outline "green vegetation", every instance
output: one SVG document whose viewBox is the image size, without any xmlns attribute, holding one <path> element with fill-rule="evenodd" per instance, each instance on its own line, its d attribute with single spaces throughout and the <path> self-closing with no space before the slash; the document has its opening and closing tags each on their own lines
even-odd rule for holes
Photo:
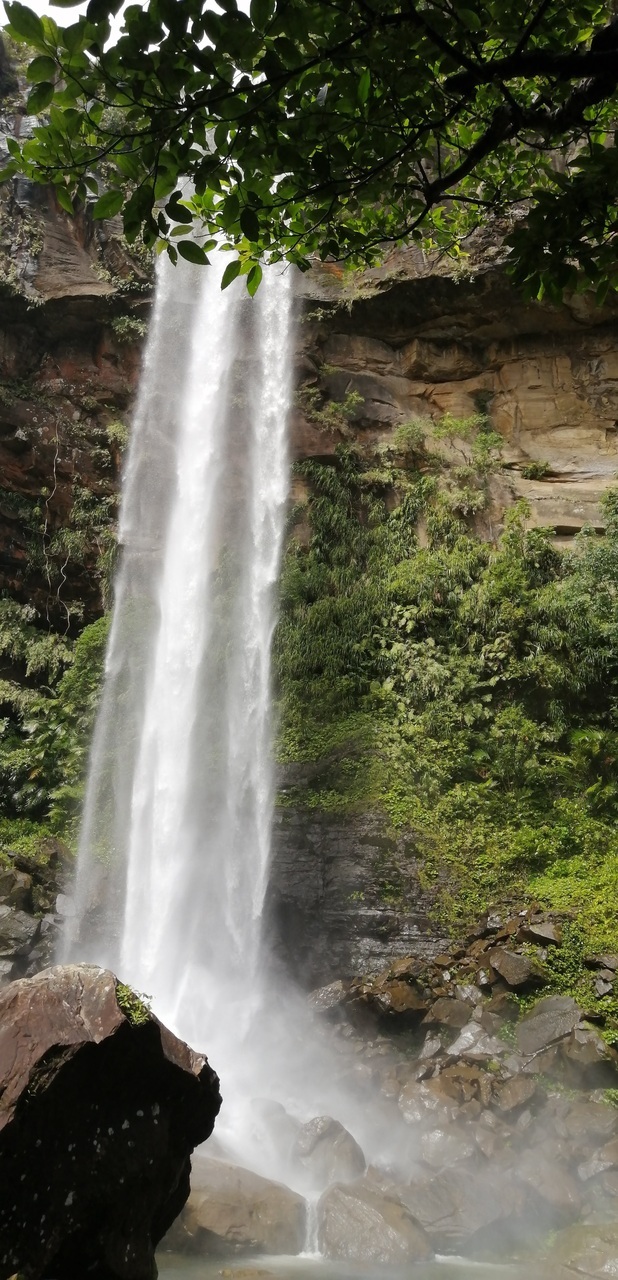
<svg viewBox="0 0 618 1280">
<path fill-rule="evenodd" d="M 543 460 L 534 460 L 529 463 L 522 466 L 521 473 L 525 478 L 533 480 L 542 480 L 551 474 L 551 467 L 549 463 Z"/>
<path fill-rule="evenodd" d="M 308 771 L 308 786 L 287 789 L 280 801 L 342 812 L 372 808 L 383 812 L 394 826 L 408 829 L 427 882 L 437 888 L 441 917 L 456 930 L 478 916 L 488 904 L 531 897 L 560 910 L 577 913 L 589 948 L 617 948 L 618 819 L 618 705 L 612 692 L 618 672 L 618 492 L 605 496 L 606 537 L 584 530 L 571 553 L 555 550 L 548 530 L 526 529 L 527 508 L 522 502 L 510 511 L 497 547 L 475 534 L 472 513 L 481 507 L 488 473 L 497 464 L 496 442 L 482 417 L 471 423 L 442 422 L 433 438 L 463 441 L 465 477 L 446 479 L 430 445 L 429 428 L 400 430 L 391 447 L 372 460 L 341 446 L 332 465 L 309 461 L 297 467 L 311 489 L 301 527 L 312 529 L 308 546 L 291 539 L 283 567 L 281 616 L 275 648 L 280 714 L 279 758 L 283 762 L 324 761 Z"/>
<path fill-rule="evenodd" d="M 252 0 L 248 10 L 229 0 L 215 7 L 206 0 L 152 0 L 123 8 L 118 42 L 110 42 L 110 18 L 122 8 L 120 0 L 94 0 L 64 28 L 17 1 L 6 5 L 11 37 L 34 48 L 27 111 L 42 117 L 32 137 L 8 140 L 7 178 L 18 172 L 55 187 L 58 202 L 68 213 L 90 202 L 94 218 L 109 219 L 122 212 L 125 236 L 193 262 L 204 262 L 217 234 L 237 252 L 227 265 L 224 284 L 244 273 L 251 294 L 259 286 L 263 256 L 295 262 L 306 269 L 314 252 L 324 260 L 375 261 L 388 243 L 417 239 L 425 250 L 446 252 L 465 262 L 468 237 L 497 214 L 510 251 L 507 261 L 530 292 L 540 296 L 592 282 L 600 300 L 616 286 L 616 187 L 617 35 L 612 4 L 591 0 L 467 0 L 466 7 L 427 0 L 420 6 L 397 0 L 351 0 L 344 5 L 312 0 Z M 192 238 L 192 210 L 203 220 L 203 244 Z M 193 194 L 181 199 L 187 179 Z"/>
<path fill-rule="evenodd" d="M 122 315 L 113 318 L 110 323 L 114 334 L 117 341 L 121 343 L 130 343 L 140 341 L 145 337 L 147 330 L 147 326 L 145 322 L 130 315 Z"/>
<path fill-rule="evenodd" d="M 116 996 L 117 1004 L 131 1024 L 136 1027 L 148 1023 L 151 1018 L 149 1003 L 150 998 L 134 991 L 131 987 L 117 981 L 116 986 Z"/>
<path fill-rule="evenodd" d="M 25 852 L 35 852 L 38 841 L 53 833 L 70 838 L 81 798 L 87 750 L 97 705 L 109 619 L 105 616 L 85 628 L 75 642 L 38 626 L 34 609 L 0 598 L 0 648 L 5 676 L 0 682 L 0 810 L 0 847 L 9 845 Z"/>
</svg>

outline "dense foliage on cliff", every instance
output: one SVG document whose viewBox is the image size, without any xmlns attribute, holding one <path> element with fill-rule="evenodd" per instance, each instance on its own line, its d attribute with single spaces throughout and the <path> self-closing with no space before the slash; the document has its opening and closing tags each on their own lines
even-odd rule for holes
<svg viewBox="0 0 618 1280">
<path fill-rule="evenodd" d="M 407 456 L 382 455 L 373 466 L 351 449 L 340 449 L 335 465 L 307 461 L 298 468 L 310 484 L 310 497 L 301 517 L 312 529 L 308 546 L 292 540 L 283 573 L 283 609 L 276 649 L 281 715 L 280 758 L 284 762 L 323 761 L 307 773 L 308 781 L 283 793 L 280 802 L 336 810 L 381 808 L 394 824 L 411 829 L 429 881 L 444 883 L 443 911 L 454 926 L 468 921 L 490 902 L 537 895 L 555 907 L 578 910 L 599 945 L 616 942 L 613 904 L 618 886 L 617 786 L 618 716 L 613 690 L 618 674 L 618 493 L 610 492 L 605 501 L 607 536 L 583 530 L 572 553 L 555 550 L 548 530 L 526 529 L 525 506 L 512 508 L 497 547 L 476 536 L 462 512 L 470 509 L 470 494 L 444 489 L 412 430 Z M 388 875 L 384 893 L 405 899 L 405 866 Z M 476 472 L 479 494 L 483 483 L 482 467 Z M 481 443 L 476 456 L 488 457 Z"/>
<path fill-rule="evenodd" d="M 0 847 L 6 842 L 13 846 L 23 838 L 31 842 L 35 850 L 40 836 L 50 829 L 65 836 L 71 834 L 81 800 L 88 745 L 92 732 L 100 688 L 109 615 L 85 627 L 75 642 L 53 631 L 42 629 L 33 609 L 4 597 L 0 602 L 0 654 L 12 677 L 0 681 Z"/>
<path fill-rule="evenodd" d="M 532 292 L 572 287 L 584 274 L 602 291 L 616 283 L 615 264 L 617 153 L 613 130 L 617 111 L 618 27 L 609 4 L 586 0 L 566 5 L 552 0 L 466 0 L 465 5 L 435 0 L 418 5 L 394 0 L 351 0 L 347 5 L 304 0 L 253 0 L 247 13 L 233 0 L 222 0 L 216 9 L 204 0 L 155 0 L 125 8 L 119 41 L 109 46 L 109 18 L 120 10 L 122 0 L 90 0 L 86 13 L 63 29 L 16 1 L 7 5 L 11 36 L 34 47 L 29 112 L 48 113 L 25 143 L 11 139 L 7 176 L 18 171 L 53 185 L 64 209 L 93 200 L 95 218 L 123 212 L 125 234 L 196 261 L 205 261 L 211 234 L 223 235 L 239 255 L 230 262 L 226 282 L 244 272 L 251 292 L 259 285 L 261 256 L 284 256 L 306 268 L 310 255 L 368 261 L 387 243 L 415 236 L 426 248 L 462 249 L 469 234 L 492 214 L 509 215 L 512 262 Z M 203 219 L 206 240 L 202 249 L 191 237 L 191 213 L 179 200 L 178 185 L 184 177 L 192 182 L 191 208 Z"/>
</svg>

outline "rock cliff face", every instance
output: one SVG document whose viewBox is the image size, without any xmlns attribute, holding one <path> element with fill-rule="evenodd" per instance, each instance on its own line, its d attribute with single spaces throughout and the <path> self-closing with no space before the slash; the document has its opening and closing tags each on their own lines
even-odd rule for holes
<svg viewBox="0 0 618 1280">
<path fill-rule="evenodd" d="M 139 371 L 140 345 L 149 305 L 151 266 L 141 264 L 123 243 L 118 219 L 94 227 L 84 214 L 71 219 L 58 205 L 52 192 L 20 179 L 0 191 L 0 591 L 33 604 L 41 616 L 58 629 L 99 614 L 109 573 L 121 456 Z M 24 69 L 10 63 L 3 48 L 0 52 L 0 159 L 6 155 L 6 136 L 27 134 L 34 122 L 24 115 Z"/>
<path fill-rule="evenodd" d="M 446 263 L 426 263 L 416 249 L 394 253 L 380 269 L 350 276 L 334 265 L 319 266 L 298 282 L 300 393 L 292 427 L 293 458 L 331 459 L 339 443 L 352 443 L 368 455 L 389 442 L 398 426 L 415 418 L 462 417 L 481 410 L 504 441 L 500 468 L 488 479 L 488 505 L 474 517 L 478 532 L 491 539 L 498 535 L 506 508 L 523 496 L 530 504 L 529 524 L 553 527 L 557 541 L 567 545 L 585 524 L 602 527 L 599 499 L 618 474 L 618 308 L 577 295 L 560 306 L 523 301 L 510 285 L 497 247 L 488 234 L 477 246 L 469 269 L 454 276 Z M 121 456 L 139 373 L 141 339 L 150 302 L 149 272 L 127 252 L 115 222 L 95 230 L 86 217 L 69 218 L 46 192 L 21 182 L 0 194 L 4 230 L 0 248 L 0 592 L 34 605 L 40 627 L 73 631 L 100 612 L 109 589 Z M 277 821 L 269 913 L 278 952 L 308 985 L 380 966 L 395 954 L 433 955 L 441 946 L 411 844 L 391 838 L 379 816 L 361 813 L 346 819 L 299 808 L 281 808 Z M 19 103 L 19 70 L 1 81 L 0 134 L 28 129 Z M 452 444 L 440 443 L 445 464 L 460 462 Z M 302 502 L 306 481 L 294 478 L 292 500 Z M 322 411 L 332 405 L 348 404 L 345 416 Z"/>
<path fill-rule="evenodd" d="M 279 809 L 275 821 L 273 858 L 268 897 L 268 927 L 279 959 L 303 986 L 311 988 L 346 975 L 378 971 L 395 955 L 413 955 L 431 959 L 445 942 L 429 914 L 433 897 L 422 888 L 419 864 L 409 835 L 389 833 L 385 820 L 377 815 L 365 814 L 339 818 L 313 811 Z"/>
<path fill-rule="evenodd" d="M 355 442 L 368 449 L 387 441 L 395 426 L 412 417 L 463 417 L 482 410 L 504 441 L 501 473 L 492 480 L 491 502 L 485 517 L 486 536 L 495 536 L 505 508 L 522 496 L 531 504 L 530 524 L 553 527 L 559 539 L 571 538 L 585 524 L 602 527 L 597 501 L 618 473 L 618 318 L 611 306 L 597 307 L 593 299 L 576 296 L 558 307 L 536 302 L 525 303 L 510 285 L 503 266 L 492 267 L 486 258 L 469 276 L 458 278 L 426 270 L 415 251 L 399 251 L 381 271 L 364 273 L 355 286 L 318 267 L 308 289 L 317 296 L 314 308 L 308 300 L 303 327 L 304 376 L 338 402 L 352 391 L 359 397 L 351 422 Z M 305 417 L 297 420 L 295 442 L 298 455 L 329 456 L 342 433 L 321 429 Z"/>
</svg>

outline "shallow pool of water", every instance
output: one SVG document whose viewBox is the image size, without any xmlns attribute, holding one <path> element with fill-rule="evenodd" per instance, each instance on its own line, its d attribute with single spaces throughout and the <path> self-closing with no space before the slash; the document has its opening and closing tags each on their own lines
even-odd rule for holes
<svg viewBox="0 0 618 1280">
<path fill-rule="evenodd" d="M 166 1253 L 157 1257 L 161 1280 L 372 1280 L 421 1280 L 548 1280 L 549 1272 L 541 1263 L 500 1265 L 455 1258 L 438 1259 L 430 1263 L 386 1267 L 375 1264 L 362 1265 L 331 1261 L 311 1255 L 244 1258 L 231 1260 L 194 1258 Z"/>
</svg>

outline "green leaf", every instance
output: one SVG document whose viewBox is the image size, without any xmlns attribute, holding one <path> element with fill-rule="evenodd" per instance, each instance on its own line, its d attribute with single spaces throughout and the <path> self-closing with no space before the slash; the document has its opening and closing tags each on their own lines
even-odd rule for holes
<svg viewBox="0 0 618 1280">
<path fill-rule="evenodd" d="M 43 81 L 48 80 L 54 76 L 56 72 L 56 65 L 53 59 L 45 55 L 38 56 L 28 65 L 27 72 L 27 78 L 30 83 L 37 83 Z"/>
<path fill-rule="evenodd" d="M 241 263 L 239 259 L 234 259 L 233 261 L 229 262 L 225 269 L 222 277 L 221 286 L 222 290 L 226 288 L 236 279 L 240 272 Z"/>
<path fill-rule="evenodd" d="M 81 19 L 63 30 L 62 36 L 65 46 L 71 55 L 75 55 L 83 49 L 86 42 L 86 23 L 84 18 Z"/>
<path fill-rule="evenodd" d="M 370 71 L 367 67 L 363 72 L 358 83 L 357 94 L 359 103 L 365 104 L 368 98 L 371 84 L 371 75 Z"/>
<path fill-rule="evenodd" d="M 240 227 L 247 239 L 253 242 L 258 241 L 260 236 L 260 228 L 259 221 L 255 212 L 249 207 L 245 207 L 240 214 Z"/>
<path fill-rule="evenodd" d="M 275 6 L 272 0 L 251 0 L 250 9 L 250 16 L 252 24 L 261 32 L 268 24 L 273 14 Z"/>
<path fill-rule="evenodd" d="M 26 104 L 27 112 L 32 115 L 37 115 L 46 109 L 52 101 L 56 87 L 51 82 L 44 82 L 36 85 L 29 95 Z"/>
<path fill-rule="evenodd" d="M 247 279 L 247 290 L 250 296 L 254 296 L 262 279 L 263 272 L 261 267 L 259 264 L 255 264 L 249 273 Z"/>
<path fill-rule="evenodd" d="M 74 212 L 72 200 L 70 193 L 66 186 L 60 184 L 55 187 L 56 198 L 61 207 L 67 212 L 72 215 Z"/>
<path fill-rule="evenodd" d="M 481 22 L 479 16 L 473 11 L 469 9 L 457 9 L 457 16 L 461 23 L 463 23 L 472 31 L 479 31 L 481 28 Z"/>
<path fill-rule="evenodd" d="M 86 13 L 89 22 L 98 23 L 106 20 L 110 17 L 115 16 L 121 7 L 122 0 L 90 0 Z M 67 4 L 74 3 L 74 0 L 54 0 L 54 3 Z"/>
<path fill-rule="evenodd" d="M 221 208 L 220 215 L 220 220 L 222 225 L 227 231 L 238 218 L 239 210 L 239 201 L 236 193 L 232 191 L 225 199 Z"/>
<path fill-rule="evenodd" d="M 166 213 L 173 221 L 187 225 L 193 223 L 193 215 L 187 207 L 178 202 L 177 196 L 166 203 Z"/>
<path fill-rule="evenodd" d="M 107 192 L 97 200 L 92 210 L 92 216 L 97 219 L 111 218 L 120 211 L 124 202 L 124 194 L 118 190 L 112 190 Z"/>
<path fill-rule="evenodd" d="M 200 265 L 208 265 L 208 259 L 203 249 L 193 241 L 184 241 L 178 245 L 178 251 L 180 256 L 187 261 L 193 263 Z"/>
<path fill-rule="evenodd" d="M 12 30 L 20 37 L 37 46 L 44 40 L 44 29 L 40 18 L 28 7 L 16 1 L 6 4 L 6 11 Z"/>
</svg>

